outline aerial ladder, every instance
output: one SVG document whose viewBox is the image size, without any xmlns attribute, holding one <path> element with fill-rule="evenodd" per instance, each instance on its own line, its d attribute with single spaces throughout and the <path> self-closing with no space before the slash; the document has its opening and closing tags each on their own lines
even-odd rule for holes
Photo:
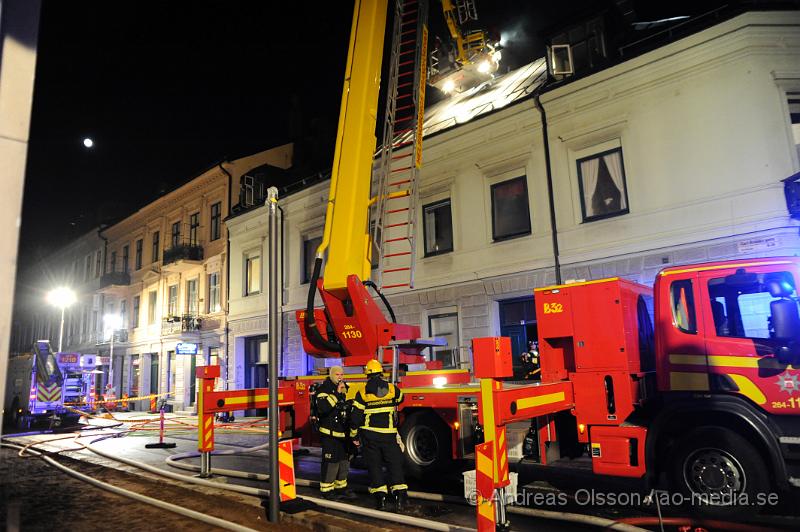
<svg viewBox="0 0 800 532">
<path fill-rule="evenodd" d="M 297 317 L 307 353 L 319 357 L 342 358 L 345 365 L 362 365 L 379 354 L 388 363 L 424 364 L 419 327 L 397 323 L 380 286 L 371 280 L 373 251 L 378 257 L 378 279 L 384 289 L 413 288 L 413 270 L 415 259 L 415 218 L 418 170 L 421 164 L 422 114 L 426 76 L 420 67 L 427 56 L 426 1 L 398 0 L 394 7 L 394 25 L 382 143 L 377 171 L 373 172 L 373 156 L 376 146 L 375 136 L 384 34 L 388 16 L 388 0 L 361 0 L 356 2 L 348 55 L 323 239 L 316 253 L 306 309 L 297 312 Z M 377 291 L 393 318 L 389 322 L 367 288 Z M 317 291 L 325 308 L 314 308 Z M 324 275 L 321 270 L 327 253 Z"/>
<path fill-rule="evenodd" d="M 493 41 L 485 29 L 465 30 L 467 24 L 478 19 L 477 9 L 474 0 L 441 0 L 442 11 L 452 44 L 451 54 L 445 54 L 446 50 L 438 49 L 431 54 L 428 83 L 446 94 L 463 91 L 476 86 L 492 77 L 499 67 L 501 55 L 498 43 Z"/>
</svg>

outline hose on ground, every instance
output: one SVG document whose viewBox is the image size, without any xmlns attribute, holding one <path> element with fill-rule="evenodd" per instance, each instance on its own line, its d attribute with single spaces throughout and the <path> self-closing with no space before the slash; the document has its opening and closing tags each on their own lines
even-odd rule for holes
<svg viewBox="0 0 800 532">
<path fill-rule="evenodd" d="M 321 507 L 383 520 L 389 520 L 411 526 L 445 532 L 474 532 L 475 529 L 462 527 L 399 514 L 390 514 L 376 510 L 346 504 L 314 497 L 303 496 L 302 498 Z M 112 455 L 101 450 L 89 444 L 81 444 L 87 449 L 103 457 L 142 469 L 149 472 L 177 480 L 220 489 L 234 491 L 263 498 L 269 497 L 269 490 L 233 485 L 222 485 L 216 482 L 187 476 L 167 471 L 139 462 Z"/>
<path fill-rule="evenodd" d="M 40 457 L 48 464 L 58 469 L 72 477 L 114 494 L 129 498 L 165 510 L 211 525 L 236 532 L 256 532 L 254 529 L 211 516 L 156 499 L 100 481 L 67 467 L 41 452 L 28 448 L 26 452 Z M 14 444 L 0 443 L 4 447 L 12 448 L 21 450 L 26 448 Z"/>
<path fill-rule="evenodd" d="M 631 523 L 620 522 L 609 519 L 582 514 L 525 508 L 514 506 L 506 506 L 507 513 L 552 520 L 557 520 L 605 528 L 605 529 L 623 532 L 646 532 L 646 530 Z M 423 500 L 456 504 L 467 505 L 466 500 L 462 497 L 424 492 L 408 491 L 408 497 Z M 265 481 L 269 480 L 269 475 L 258 473 L 249 473 L 241 471 L 219 468 L 211 468 L 209 472 L 225 476 L 253 480 Z M 200 453 L 196 452 L 189 452 L 167 457 L 166 463 L 171 466 L 190 471 L 199 471 L 201 467 L 191 464 L 178 463 L 181 459 L 198 457 Z M 262 445 L 242 450 L 235 450 L 215 451 L 211 454 L 240 454 L 262 450 L 266 445 Z M 295 485 L 307 487 L 318 487 L 319 482 L 295 477 Z"/>
</svg>

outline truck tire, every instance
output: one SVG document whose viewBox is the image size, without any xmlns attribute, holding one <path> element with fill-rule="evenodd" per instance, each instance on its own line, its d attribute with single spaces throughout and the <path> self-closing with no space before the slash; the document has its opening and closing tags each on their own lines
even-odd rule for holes
<svg viewBox="0 0 800 532">
<path fill-rule="evenodd" d="M 420 479 L 430 473 L 440 471 L 446 468 L 452 460 L 452 444 L 450 431 L 443 421 L 432 412 L 419 411 L 412 414 L 406 419 L 400 429 L 400 434 L 405 446 L 405 462 L 407 474 L 413 478 Z"/>
<path fill-rule="evenodd" d="M 770 491 L 766 464 L 756 448 L 744 438 L 731 430 L 723 427 L 705 427 L 696 429 L 676 443 L 669 466 L 669 477 L 672 490 L 682 494 L 691 511 L 697 514 L 710 517 L 734 517 L 750 513 L 757 507 L 758 497 Z"/>
</svg>

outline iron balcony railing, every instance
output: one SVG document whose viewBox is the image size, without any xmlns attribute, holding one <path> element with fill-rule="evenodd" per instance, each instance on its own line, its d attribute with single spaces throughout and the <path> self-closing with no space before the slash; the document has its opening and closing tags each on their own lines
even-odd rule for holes
<svg viewBox="0 0 800 532">
<path fill-rule="evenodd" d="M 203 246 L 196 244 L 179 244 L 177 245 L 165 250 L 163 254 L 163 265 L 174 263 L 181 260 L 188 260 L 199 261 L 203 260 L 204 254 Z"/>
<path fill-rule="evenodd" d="M 185 314 L 178 316 L 167 316 L 162 323 L 162 335 L 166 335 L 186 332 L 197 331 L 201 330 L 203 318 L 196 314 Z"/>
</svg>

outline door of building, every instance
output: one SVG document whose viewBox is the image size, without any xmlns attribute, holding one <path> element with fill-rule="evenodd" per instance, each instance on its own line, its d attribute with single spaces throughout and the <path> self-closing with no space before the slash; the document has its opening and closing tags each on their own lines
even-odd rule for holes
<svg viewBox="0 0 800 532">
<path fill-rule="evenodd" d="M 160 378 L 159 369 L 159 353 L 152 353 L 150 356 L 150 387 L 149 394 L 159 394 L 159 382 Z"/>
<path fill-rule="evenodd" d="M 528 349 L 531 342 L 538 341 L 538 332 L 535 313 L 534 296 L 527 297 L 505 300 L 499 302 L 500 323 L 501 327 L 500 334 L 511 338 L 512 355 L 514 378 L 519 379 L 523 378 L 526 372 L 520 360 L 520 355 Z"/>
<path fill-rule="evenodd" d="M 259 335 L 250 337 L 245 340 L 245 388 L 264 388 L 268 387 L 268 364 L 266 363 L 268 359 L 268 335 Z M 245 415 L 252 416 L 267 416 L 267 409 L 260 409 L 258 410 L 247 410 Z"/>
<path fill-rule="evenodd" d="M 131 355 L 131 366 L 129 386 L 129 397 L 139 397 L 139 385 L 141 372 L 140 359 L 140 355 Z M 129 404 L 129 410 L 137 410 L 137 402 L 132 400 Z"/>
<path fill-rule="evenodd" d="M 189 395 L 189 404 L 190 406 L 195 404 L 196 388 L 196 381 L 197 383 L 196 374 L 197 360 L 197 356 L 191 356 L 191 369 L 189 377 L 190 384 Z"/>
</svg>

